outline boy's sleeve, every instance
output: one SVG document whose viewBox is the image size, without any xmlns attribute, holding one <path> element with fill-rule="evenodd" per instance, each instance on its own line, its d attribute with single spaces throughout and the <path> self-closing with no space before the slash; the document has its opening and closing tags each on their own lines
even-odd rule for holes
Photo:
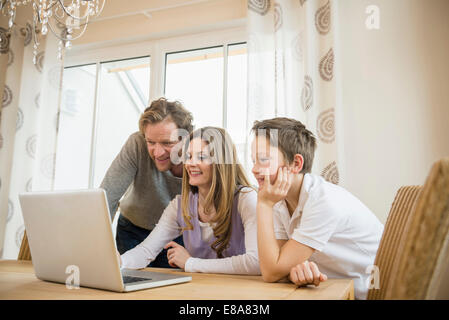
<svg viewBox="0 0 449 320">
<path fill-rule="evenodd" d="M 281 217 L 280 218 L 281 213 L 277 205 L 276 204 L 273 208 L 273 221 L 274 231 L 276 239 L 281 240 L 288 240 L 288 234 L 282 222 Z"/>
<path fill-rule="evenodd" d="M 335 231 L 341 220 L 341 215 L 338 209 L 338 204 L 330 199 L 322 198 L 318 201 L 314 201 L 309 198 L 309 200 L 304 207 L 301 219 L 299 224 L 292 234 L 292 239 L 298 242 L 308 246 L 316 250 L 321 251 Z"/>
</svg>

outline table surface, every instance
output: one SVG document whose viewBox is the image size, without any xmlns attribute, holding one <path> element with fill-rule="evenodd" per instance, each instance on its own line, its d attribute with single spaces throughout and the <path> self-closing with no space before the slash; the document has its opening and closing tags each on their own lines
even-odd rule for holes
<svg viewBox="0 0 449 320">
<path fill-rule="evenodd" d="M 193 277 L 191 282 L 125 293 L 119 293 L 88 288 L 69 289 L 63 284 L 42 281 L 36 278 L 31 261 L 0 260 L 0 300 L 14 299 L 120 299 L 201 300 L 217 299 L 222 300 L 277 300 L 281 299 L 294 300 L 310 300 L 314 299 L 323 300 L 354 299 L 353 279 L 329 279 L 318 286 L 298 287 L 291 283 L 265 283 L 260 276 L 230 275 L 218 274 L 192 273 L 161 268 L 148 268 L 143 270 L 186 275 Z"/>
</svg>

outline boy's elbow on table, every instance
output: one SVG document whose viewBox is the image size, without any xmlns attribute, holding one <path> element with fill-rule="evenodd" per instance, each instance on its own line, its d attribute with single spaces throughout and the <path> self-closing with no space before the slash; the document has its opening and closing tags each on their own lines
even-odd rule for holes
<svg viewBox="0 0 449 320">
<path fill-rule="evenodd" d="M 271 283 L 276 282 L 286 277 L 286 274 L 281 274 L 283 273 L 276 271 L 278 270 L 267 270 L 263 268 L 261 268 L 262 277 L 265 282 L 267 282 Z"/>
</svg>

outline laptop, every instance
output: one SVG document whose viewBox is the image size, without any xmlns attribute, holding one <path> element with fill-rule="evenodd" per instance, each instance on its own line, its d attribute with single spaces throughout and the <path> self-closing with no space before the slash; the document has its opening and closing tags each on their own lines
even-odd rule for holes
<svg viewBox="0 0 449 320">
<path fill-rule="evenodd" d="M 186 276 L 120 268 L 120 264 L 112 229 L 106 194 L 103 189 L 85 189 L 87 190 L 65 191 L 39 192 L 20 194 L 19 198 L 35 272 L 37 278 L 42 280 L 120 292 L 126 292 L 175 284 L 191 281 L 192 277 Z"/>
</svg>

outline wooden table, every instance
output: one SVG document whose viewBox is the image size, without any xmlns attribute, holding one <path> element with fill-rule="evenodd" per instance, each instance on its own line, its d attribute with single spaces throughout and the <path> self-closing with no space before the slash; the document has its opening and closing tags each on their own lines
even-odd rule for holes
<svg viewBox="0 0 449 320">
<path fill-rule="evenodd" d="M 260 276 L 225 275 L 221 274 L 187 273 L 168 269 L 147 268 L 152 271 L 188 275 L 192 277 L 191 282 L 169 286 L 149 289 L 127 293 L 119 293 L 88 288 L 72 289 L 67 289 L 65 285 L 38 280 L 35 276 L 31 261 L 0 260 L 0 300 L 13 299 L 116 299 L 200 300 L 209 300 L 213 299 L 226 300 L 276 300 L 280 299 L 295 300 L 304 300 L 317 299 L 321 300 L 354 299 L 353 279 L 329 279 L 318 287 L 311 286 L 298 288 L 293 283 L 265 283 Z"/>
</svg>

